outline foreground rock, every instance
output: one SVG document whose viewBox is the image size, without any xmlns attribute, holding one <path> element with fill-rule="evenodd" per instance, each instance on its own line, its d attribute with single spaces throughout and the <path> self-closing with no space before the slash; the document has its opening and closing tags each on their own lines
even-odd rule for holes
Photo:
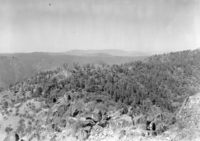
<svg viewBox="0 0 200 141">
<path fill-rule="evenodd" d="M 178 120 L 177 125 L 179 130 L 176 132 L 178 132 L 176 137 L 175 140 L 180 140 L 191 141 L 192 140 L 196 141 L 200 140 L 200 93 L 197 94 L 189 97 L 188 97 L 183 104 L 182 107 L 179 112 L 177 116 Z"/>
<path fill-rule="evenodd" d="M 45 141 L 67 141 L 65 140 L 74 141 L 134 141 L 177 141 L 196 141 L 200 140 L 200 93 L 195 95 L 187 98 L 183 104 L 180 110 L 177 114 L 177 123 L 168 130 L 160 135 L 154 136 L 149 136 L 148 131 L 146 129 L 145 125 L 141 124 L 137 125 L 137 123 L 144 118 L 139 116 L 138 120 L 134 121 L 132 117 L 125 113 L 123 114 L 121 109 L 116 111 L 104 112 L 97 108 L 90 113 L 86 115 L 84 109 L 78 108 L 71 112 L 77 111 L 76 116 L 72 117 L 69 109 L 72 104 L 64 102 L 61 99 L 50 108 L 43 106 L 44 102 L 40 100 L 36 99 L 29 100 L 25 101 L 20 104 L 16 104 L 11 108 L 6 109 L 2 110 L 0 117 L 1 131 L 0 137 L 0 141 Z M 10 125 L 7 123 L 12 123 L 12 116 L 17 123 Z M 84 106 L 84 103 L 81 105 Z M 15 115 L 18 113 L 18 116 Z"/>
</svg>

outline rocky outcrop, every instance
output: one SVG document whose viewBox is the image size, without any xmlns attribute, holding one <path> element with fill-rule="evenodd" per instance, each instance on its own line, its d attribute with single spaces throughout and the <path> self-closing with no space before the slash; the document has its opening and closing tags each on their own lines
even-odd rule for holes
<svg viewBox="0 0 200 141">
<path fill-rule="evenodd" d="M 1 124 L 4 122 L 9 124 L 10 119 L 9 118 L 13 116 L 20 118 L 11 123 L 17 122 L 17 127 L 7 130 L 9 131 L 7 137 L 4 137 L 2 141 L 21 141 L 22 139 L 25 141 L 40 141 L 38 140 L 51 141 L 73 140 L 80 141 L 127 141 L 138 140 L 149 141 L 153 138 L 157 141 L 168 141 L 172 140 L 176 141 L 183 140 L 197 140 L 200 133 L 200 93 L 190 97 L 187 97 L 183 103 L 171 128 L 166 131 L 165 125 L 162 121 L 163 115 L 167 116 L 172 123 L 173 116 L 168 113 L 167 115 L 154 105 L 151 110 L 151 112 L 145 115 L 140 113 L 136 113 L 133 109 L 125 107 L 106 109 L 103 101 L 85 101 L 79 97 L 77 93 L 68 94 L 67 92 L 62 92 L 64 93 L 51 102 L 47 102 L 40 98 L 35 98 L 29 99 L 13 104 L 13 106 L 8 105 L 7 108 L 2 109 L 2 114 L 0 118 Z M 1 129 L 5 128 L 3 125 Z"/>
<path fill-rule="evenodd" d="M 177 131 L 179 131 L 176 137 L 176 140 L 183 140 L 188 141 L 195 140 L 200 140 L 200 93 L 197 94 L 186 98 L 186 99 L 177 115 L 177 126 L 179 130 Z"/>
</svg>

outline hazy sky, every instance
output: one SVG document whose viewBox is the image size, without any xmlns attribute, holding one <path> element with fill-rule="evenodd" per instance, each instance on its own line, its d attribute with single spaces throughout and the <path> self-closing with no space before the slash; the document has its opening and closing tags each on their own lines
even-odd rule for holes
<svg viewBox="0 0 200 141">
<path fill-rule="evenodd" d="M 58 52 L 76 49 L 114 49 L 142 51 L 172 51 L 190 49 L 194 49 L 200 47 L 200 0 L 0 0 L 0 52 L 31 52 L 35 51 Z"/>
</svg>

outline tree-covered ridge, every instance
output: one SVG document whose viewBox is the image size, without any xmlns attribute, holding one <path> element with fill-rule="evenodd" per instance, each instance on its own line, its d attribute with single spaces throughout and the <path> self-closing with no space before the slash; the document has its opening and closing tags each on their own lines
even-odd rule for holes
<svg viewBox="0 0 200 141">
<path fill-rule="evenodd" d="M 160 55 L 155 55 L 149 58 L 145 61 L 138 61 L 130 63 L 118 65 L 113 65 L 95 66 L 91 64 L 82 65 L 74 64 L 73 68 L 64 67 L 67 72 L 68 77 L 59 79 L 59 77 L 54 77 L 50 79 L 52 75 L 59 72 L 62 70 L 42 72 L 38 74 L 31 80 L 31 84 L 36 84 L 41 85 L 45 97 L 50 96 L 51 89 L 64 89 L 67 91 L 77 91 L 84 90 L 88 92 L 96 93 L 100 95 L 107 95 L 111 97 L 113 101 L 122 103 L 136 107 L 140 107 L 140 112 L 145 113 L 149 106 L 147 103 L 150 101 L 152 105 L 155 105 L 163 109 L 173 112 L 177 107 L 178 103 L 182 102 L 184 98 L 195 93 L 199 91 L 199 86 L 200 82 L 199 78 L 200 62 L 200 50 L 189 51 L 185 51 L 172 53 Z"/>
<path fill-rule="evenodd" d="M 87 92 L 91 92 L 96 93 L 100 95 L 107 95 L 116 102 L 124 103 L 125 105 L 129 105 L 133 106 L 143 113 L 147 112 L 149 107 L 148 102 L 152 104 L 157 106 L 163 110 L 167 110 L 171 112 L 174 112 L 178 105 L 189 95 L 191 95 L 199 91 L 199 74 L 200 64 L 198 60 L 200 59 L 200 52 L 197 50 L 193 51 L 189 51 L 179 52 L 161 55 L 157 55 L 150 57 L 144 62 L 140 61 L 119 65 L 105 66 L 95 66 L 89 64 L 82 66 L 75 64 L 73 68 L 68 68 L 68 72 L 69 76 L 58 83 L 59 87 L 66 89 L 66 91 L 75 90 L 73 91 L 83 90 L 83 89 Z M 45 96 L 49 96 L 48 89 L 52 87 L 55 83 L 53 84 L 49 84 L 48 88 L 45 89 Z"/>
<path fill-rule="evenodd" d="M 178 52 L 160 55 L 155 55 L 148 58 L 144 61 L 139 61 L 118 65 L 98 65 L 90 64 L 80 65 L 76 63 L 71 68 L 65 63 L 61 69 L 40 72 L 22 82 L 15 85 L 10 88 L 15 93 L 21 92 L 25 99 L 38 98 L 45 102 L 45 106 L 50 108 L 56 106 L 56 114 L 51 116 L 51 120 L 45 121 L 49 124 L 59 125 L 62 119 L 68 117 L 84 117 L 97 109 L 106 115 L 111 111 L 116 112 L 116 109 L 122 109 L 121 113 L 126 114 L 133 118 L 133 124 L 137 123 L 136 119 L 140 119 L 141 124 L 146 123 L 145 121 L 155 122 L 157 125 L 157 131 L 162 132 L 167 129 L 170 125 L 174 124 L 176 120 L 176 115 L 184 100 L 189 96 L 194 94 L 200 90 L 200 50 L 196 50 L 192 51 L 188 51 Z M 63 100 L 62 104 L 58 105 L 61 99 L 66 99 L 72 103 L 69 103 Z M 30 95 L 25 94 L 29 91 Z"/>
</svg>

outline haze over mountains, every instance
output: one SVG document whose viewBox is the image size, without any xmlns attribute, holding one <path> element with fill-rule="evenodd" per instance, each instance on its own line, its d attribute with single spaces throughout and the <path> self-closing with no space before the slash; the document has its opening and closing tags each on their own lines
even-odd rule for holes
<svg viewBox="0 0 200 141">
<path fill-rule="evenodd" d="M 68 63 L 68 65 L 73 65 L 74 62 L 78 62 L 80 64 L 92 63 L 93 64 L 117 64 L 126 63 L 137 60 L 141 60 L 143 59 L 150 54 L 145 53 L 141 52 L 130 52 L 119 50 L 74 50 L 65 52 L 57 53 L 46 53 L 42 52 L 26 53 L 1 54 L 0 55 L 0 87 L 7 87 L 11 84 L 22 81 L 25 78 L 30 77 L 34 74 L 39 71 L 54 69 L 61 66 L 65 63 Z"/>
<path fill-rule="evenodd" d="M 132 56 L 130 57 L 137 56 L 148 56 L 154 54 L 153 52 L 149 53 L 149 52 L 131 51 L 118 50 L 110 49 L 106 49 L 104 50 L 72 50 L 65 52 L 65 54 L 70 55 L 84 56 L 95 55 L 102 54 L 106 55 L 119 56 Z"/>
</svg>

